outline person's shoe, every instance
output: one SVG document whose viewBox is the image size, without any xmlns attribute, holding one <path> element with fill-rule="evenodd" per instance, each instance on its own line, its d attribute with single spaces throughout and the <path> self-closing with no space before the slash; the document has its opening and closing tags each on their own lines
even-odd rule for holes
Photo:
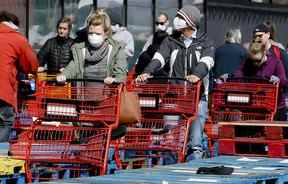
<svg viewBox="0 0 288 184">
<path fill-rule="evenodd" d="M 203 157 L 203 151 L 199 150 L 188 149 L 186 159 L 187 163 L 189 161 L 202 159 Z"/>
</svg>

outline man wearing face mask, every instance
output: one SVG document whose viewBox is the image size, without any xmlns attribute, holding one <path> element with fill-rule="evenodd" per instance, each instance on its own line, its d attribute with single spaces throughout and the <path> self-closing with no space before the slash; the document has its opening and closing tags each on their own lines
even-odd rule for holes
<svg viewBox="0 0 288 184">
<path fill-rule="evenodd" d="M 62 17 L 58 22 L 56 27 L 57 29 L 57 36 L 46 41 L 44 45 L 40 50 L 37 56 L 39 60 L 39 65 L 38 72 L 43 72 L 45 69 L 45 65 L 47 65 L 47 73 L 50 74 L 55 74 L 61 72 L 66 65 L 71 61 L 72 57 L 71 50 L 70 52 L 71 47 L 73 44 L 73 39 L 69 36 L 71 31 L 72 25 L 70 18 L 66 17 Z"/>
<path fill-rule="evenodd" d="M 161 12 L 157 18 L 156 25 L 156 33 L 152 34 L 154 35 L 149 36 L 148 40 L 146 42 L 143 47 L 142 52 L 146 51 L 151 44 L 153 43 L 153 38 L 155 41 L 155 39 L 157 40 L 158 38 L 154 38 L 158 34 L 157 32 L 165 32 L 169 35 L 173 34 L 172 33 L 172 29 L 173 28 L 169 27 L 169 17 L 166 13 L 162 12 L 162 14 Z"/>
<path fill-rule="evenodd" d="M 187 5 L 178 10 L 173 22 L 177 34 L 170 36 L 163 41 L 158 50 L 154 55 L 152 60 L 141 75 L 138 76 L 136 80 L 141 81 L 145 81 L 153 76 L 153 74 L 163 68 L 167 62 L 169 62 L 170 68 L 169 75 L 170 77 L 185 78 L 190 82 L 195 83 L 201 80 L 203 81 L 202 94 L 198 109 L 198 116 L 190 128 L 190 135 L 186 160 L 197 159 L 201 159 L 203 155 L 202 143 L 204 126 L 207 116 L 207 107 L 209 78 L 208 74 L 214 63 L 214 49 L 211 43 L 206 40 L 204 36 L 197 37 L 197 32 L 199 27 L 201 15 L 199 9 L 194 6 Z"/>
<path fill-rule="evenodd" d="M 57 81 L 64 81 L 67 79 L 83 79 L 87 78 L 92 79 L 103 79 L 106 84 L 111 84 L 114 82 L 121 82 L 125 81 L 127 73 L 127 62 L 125 54 L 124 49 L 118 42 L 114 41 L 111 37 L 111 23 L 110 18 L 107 13 L 100 11 L 97 12 L 89 17 L 88 24 L 88 40 L 86 41 L 75 44 L 71 48 L 73 56 L 73 60 L 66 66 L 61 74 L 57 76 Z"/>
</svg>

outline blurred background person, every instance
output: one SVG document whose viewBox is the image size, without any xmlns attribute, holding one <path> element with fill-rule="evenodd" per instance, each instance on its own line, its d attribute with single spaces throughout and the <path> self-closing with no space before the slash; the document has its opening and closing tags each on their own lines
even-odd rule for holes
<svg viewBox="0 0 288 184">
<path fill-rule="evenodd" d="M 171 35 L 172 33 L 172 27 L 169 27 L 169 18 L 168 14 L 167 14 L 163 12 L 161 12 L 157 18 L 157 21 L 155 23 L 156 25 L 155 29 L 156 31 L 155 32 L 161 31 L 165 31 L 168 35 Z M 143 47 L 142 52 L 146 51 L 148 48 L 153 42 L 153 37 L 156 35 L 154 34 L 153 34 L 149 36 Z"/>
<path fill-rule="evenodd" d="M 61 72 L 65 66 L 67 66 L 70 61 L 72 60 L 71 47 L 74 43 L 72 38 L 70 37 L 70 33 L 72 26 L 71 20 L 67 17 L 62 17 L 58 22 L 56 27 L 57 31 L 57 36 L 46 41 L 46 42 L 43 46 L 38 53 L 39 65 L 38 72 L 42 72 L 46 70 L 48 74 L 55 74 Z M 47 70 L 46 68 L 47 65 Z"/>
<path fill-rule="evenodd" d="M 215 54 L 215 64 L 213 70 L 214 79 L 216 79 L 220 77 L 224 74 L 233 74 L 237 68 L 239 68 L 240 64 L 246 60 L 247 56 L 247 50 L 242 47 L 241 45 L 241 41 L 242 37 L 240 29 L 230 29 L 225 35 L 225 43 L 221 46 L 216 49 Z"/>
<path fill-rule="evenodd" d="M 19 20 L 17 16 L 5 11 L 1 11 L 0 14 L 0 76 L 0 85 L 2 88 L 0 91 L 0 142 L 7 142 L 9 138 L 10 131 L 15 119 L 17 110 L 17 91 L 18 87 L 17 74 L 21 73 L 26 74 L 32 73 L 33 74 L 37 72 L 38 62 L 36 55 L 33 50 L 28 41 L 22 34 L 18 32 Z"/>
</svg>

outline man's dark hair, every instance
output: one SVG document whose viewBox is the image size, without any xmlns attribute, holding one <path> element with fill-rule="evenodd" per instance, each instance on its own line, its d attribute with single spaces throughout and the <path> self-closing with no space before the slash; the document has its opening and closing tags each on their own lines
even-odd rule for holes
<svg viewBox="0 0 288 184">
<path fill-rule="evenodd" d="M 18 17 L 14 14 L 10 13 L 6 11 L 1 11 L 0 14 L 0 22 L 6 21 L 7 22 L 11 22 L 17 26 L 19 26 L 19 21 Z"/>
<path fill-rule="evenodd" d="M 72 22 L 70 18 L 65 16 L 66 17 L 62 17 L 62 18 L 58 20 L 56 27 L 57 30 L 59 26 L 61 23 L 67 23 L 68 25 L 69 33 L 71 31 L 72 27 Z"/>
</svg>

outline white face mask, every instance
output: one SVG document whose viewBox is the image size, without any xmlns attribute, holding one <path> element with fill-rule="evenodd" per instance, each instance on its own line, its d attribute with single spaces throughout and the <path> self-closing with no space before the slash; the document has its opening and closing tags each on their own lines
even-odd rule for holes
<svg viewBox="0 0 288 184">
<path fill-rule="evenodd" d="M 166 31 L 167 30 L 167 26 L 165 24 L 163 25 L 158 25 L 156 29 L 162 31 Z"/>
<path fill-rule="evenodd" d="M 99 47 L 103 44 L 104 40 L 104 37 L 101 35 L 93 34 L 89 34 L 88 36 L 88 40 L 91 46 L 95 47 L 95 48 Z"/>
<path fill-rule="evenodd" d="M 188 27 L 185 20 L 182 19 L 178 17 L 175 17 L 173 21 L 174 28 L 177 30 L 182 29 Z"/>
</svg>

